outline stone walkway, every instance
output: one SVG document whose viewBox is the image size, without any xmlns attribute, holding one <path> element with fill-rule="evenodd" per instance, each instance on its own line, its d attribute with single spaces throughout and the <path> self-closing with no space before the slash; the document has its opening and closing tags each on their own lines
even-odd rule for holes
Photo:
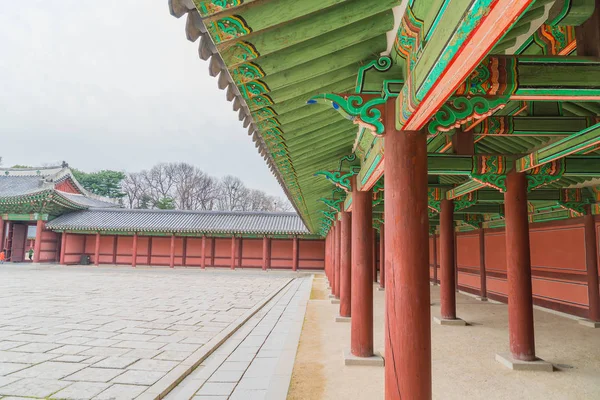
<svg viewBox="0 0 600 400">
<path fill-rule="evenodd" d="M 209 357 L 177 387 L 165 398 L 168 400 L 248 400 L 279 400 L 286 399 L 306 309 L 312 286 L 312 275 L 297 279 L 282 291 L 252 318 L 223 345 Z"/>
<path fill-rule="evenodd" d="M 212 349 L 224 341 L 238 326 L 290 281 L 292 274 L 242 270 L 232 271 L 215 270 L 106 267 L 70 267 L 5 264 L 0 267 L 0 396 L 19 396 L 31 398 L 68 399 L 153 399 L 164 393 L 203 360 Z"/>
</svg>

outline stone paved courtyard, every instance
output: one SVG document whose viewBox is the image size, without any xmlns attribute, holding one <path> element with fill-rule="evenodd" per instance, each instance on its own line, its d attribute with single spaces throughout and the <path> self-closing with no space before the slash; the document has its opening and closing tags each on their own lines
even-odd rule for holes
<svg viewBox="0 0 600 400">
<path fill-rule="evenodd" d="M 206 345 L 238 323 L 253 307 L 271 297 L 290 280 L 291 275 L 258 271 L 230 271 L 186 269 L 155 269 L 116 267 L 70 267 L 5 264 L 0 267 L 0 398 L 26 397 L 60 399 L 110 399 L 153 398 L 152 389 L 157 383 L 167 380 L 179 369 L 188 370 Z"/>
</svg>

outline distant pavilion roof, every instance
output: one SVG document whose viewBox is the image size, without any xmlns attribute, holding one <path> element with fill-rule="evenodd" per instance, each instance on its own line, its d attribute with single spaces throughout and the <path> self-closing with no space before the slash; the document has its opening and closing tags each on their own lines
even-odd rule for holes
<svg viewBox="0 0 600 400">
<path fill-rule="evenodd" d="M 49 230 L 95 231 L 152 232 L 201 234 L 237 234 L 278 235 L 306 235 L 311 234 L 296 213 L 284 212 L 247 212 L 201 211 L 114 209 L 88 209 L 63 215 L 46 224 Z"/>
<path fill-rule="evenodd" d="M 0 213 L 37 213 L 59 215 L 65 212 L 98 207 L 104 208 L 121 207 L 115 200 L 93 194 L 82 187 L 80 183 L 75 179 L 72 172 L 66 163 L 60 166 L 41 168 L 0 168 Z"/>
</svg>

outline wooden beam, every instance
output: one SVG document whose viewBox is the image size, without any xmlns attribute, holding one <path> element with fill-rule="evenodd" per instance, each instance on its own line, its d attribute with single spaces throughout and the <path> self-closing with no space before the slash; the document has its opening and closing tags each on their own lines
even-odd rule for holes
<svg viewBox="0 0 600 400">
<path fill-rule="evenodd" d="M 523 136 L 568 136 L 590 127 L 598 122 L 596 118 L 582 117 L 543 117 L 527 116 L 523 117 L 519 116 L 515 117 L 507 116 L 490 116 L 472 129 L 473 133 L 480 137 L 489 135 L 496 136 L 510 135 Z"/>
<path fill-rule="evenodd" d="M 407 82 L 397 100 L 396 126 L 398 130 L 418 130 L 422 128 L 471 73 L 534 0 L 485 0 L 476 2 L 460 2 L 462 10 L 456 7 L 450 12 L 444 12 L 439 22 L 443 27 L 430 26 L 426 43 L 421 48 L 423 21 L 416 20 L 413 11 L 417 5 L 408 6 L 399 31 L 399 53 L 405 55 Z"/>
<path fill-rule="evenodd" d="M 479 182 L 473 180 L 469 180 L 469 181 L 450 190 L 446 192 L 446 198 L 450 200 L 461 196 L 478 190 L 486 186 Z"/>
<path fill-rule="evenodd" d="M 575 153 L 597 146 L 600 142 L 600 122 L 575 134 L 544 147 L 533 152 L 528 155 L 517 160 L 516 165 L 517 171 L 522 172 L 527 171 L 552 161 L 558 160 Z"/>
</svg>

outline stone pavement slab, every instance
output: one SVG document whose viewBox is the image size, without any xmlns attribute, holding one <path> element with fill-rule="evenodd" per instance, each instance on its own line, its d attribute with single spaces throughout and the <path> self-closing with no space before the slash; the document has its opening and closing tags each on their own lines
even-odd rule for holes
<svg viewBox="0 0 600 400">
<path fill-rule="evenodd" d="M 155 393 L 159 385 L 164 391 L 187 374 L 209 349 L 219 345 L 239 325 L 242 318 L 288 283 L 297 274 L 242 270 L 142 268 L 76 266 L 71 267 L 23 264 L 3 264 L 0 268 L 0 396 L 39 398 L 54 396 L 58 398 L 98 399 L 155 398 L 161 393 Z"/>
<path fill-rule="evenodd" d="M 259 311 L 195 370 L 164 398 L 168 400 L 233 399 L 285 399 L 290 382 L 294 361 L 307 303 L 312 285 L 312 276 L 305 276 L 297 279 L 273 298 L 264 308 Z"/>
</svg>

